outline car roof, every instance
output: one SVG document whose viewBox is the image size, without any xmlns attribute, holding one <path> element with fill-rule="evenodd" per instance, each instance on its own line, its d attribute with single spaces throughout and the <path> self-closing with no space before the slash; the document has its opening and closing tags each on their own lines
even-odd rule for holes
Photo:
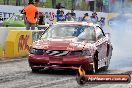
<svg viewBox="0 0 132 88">
<path fill-rule="evenodd" d="M 55 22 L 57 23 L 54 25 L 59 25 L 57 24 L 64 25 L 75 25 L 88 26 L 97 26 L 97 24 L 95 24 L 88 22 L 80 22 L 70 21 L 66 21 L 64 22 Z"/>
</svg>

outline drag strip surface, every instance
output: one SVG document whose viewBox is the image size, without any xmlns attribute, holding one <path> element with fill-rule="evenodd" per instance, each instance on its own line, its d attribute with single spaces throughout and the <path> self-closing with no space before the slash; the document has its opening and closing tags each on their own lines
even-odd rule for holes
<svg viewBox="0 0 132 88">
<path fill-rule="evenodd" d="M 32 73 L 30 68 L 28 64 L 27 58 L 23 58 L 25 59 L 20 59 L 9 61 L 0 61 L 0 88 L 132 88 L 132 82 L 128 84 L 89 84 L 82 86 L 78 85 L 76 81 L 76 75 L 73 71 L 65 70 L 45 70 L 38 73 Z M 101 72 L 98 74 L 113 74 L 126 73 L 132 75 L 132 38 L 132 30 L 128 29 L 116 29 L 118 30 L 113 30 L 111 31 L 112 37 L 111 37 L 114 49 L 113 50 L 113 54 L 110 65 L 109 70 L 105 72 Z"/>
<path fill-rule="evenodd" d="M 0 88 L 97 88 L 102 88 L 102 86 L 105 86 L 104 88 L 106 87 L 107 84 L 88 84 L 84 86 L 81 86 L 77 84 L 76 79 L 76 73 L 75 75 L 74 71 L 62 70 L 45 70 L 38 73 L 32 73 L 31 70 L 28 65 L 27 59 L 23 59 L 23 60 L 16 61 L 9 63 L 10 62 L 6 63 L 0 64 L 0 82 Z M 130 67 L 118 68 L 118 66 L 114 65 L 117 67 L 115 68 L 111 66 L 107 72 L 100 72 L 100 74 L 105 74 L 112 73 L 110 74 L 117 73 L 115 74 L 122 73 L 127 73 L 132 74 L 131 70 L 132 68 Z M 130 88 L 131 88 L 132 86 L 130 87 L 130 84 L 124 84 L 129 86 L 127 87 Z M 112 84 L 109 84 L 109 88 L 111 88 Z M 126 62 L 130 62 L 128 58 L 128 61 L 126 58 Z M 122 84 L 118 84 L 119 85 L 117 86 L 121 85 Z M 110 62 L 113 64 L 115 63 Z M 117 84 L 115 84 L 113 85 L 117 85 Z M 121 88 L 123 88 L 122 86 Z M 113 88 L 115 87 L 112 87 Z"/>
</svg>

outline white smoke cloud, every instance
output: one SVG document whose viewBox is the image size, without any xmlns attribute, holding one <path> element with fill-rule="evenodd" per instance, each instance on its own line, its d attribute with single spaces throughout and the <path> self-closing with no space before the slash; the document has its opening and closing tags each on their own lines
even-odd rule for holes
<svg viewBox="0 0 132 88">
<path fill-rule="evenodd" d="M 126 1 L 122 4 L 121 2 L 116 1 L 116 3 L 115 3 L 113 8 L 112 6 L 112 10 L 120 14 L 121 15 L 123 16 L 120 17 L 115 19 L 118 21 L 114 21 L 117 26 L 112 26 L 112 37 L 111 35 L 113 46 L 114 46 L 113 55 L 113 56 L 120 57 L 132 57 L 132 5 L 131 5 L 132 3 L 128 2 L 130 3 L 126 3 L 127 0 L 124 0 Z"/>
</svg>

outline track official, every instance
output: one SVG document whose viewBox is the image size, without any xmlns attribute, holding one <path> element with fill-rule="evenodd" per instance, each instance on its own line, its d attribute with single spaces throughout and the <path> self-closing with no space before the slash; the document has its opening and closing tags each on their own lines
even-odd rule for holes
<svg viewBox="0 0 132 88">
<path fill-rule="evenodd" d="M 35 7 L 33 0 L 29 0 L 28 6 L 25 7 L 22 12 L 24 15 L 24 19 L 26 26 L 26 30 L 30 30 L 30 26 L 32 31 L 33 30 L 34 30 L 36 25 L 38 22 L 38 12 L 39 14 L 37 7 Z"/>
</svg>

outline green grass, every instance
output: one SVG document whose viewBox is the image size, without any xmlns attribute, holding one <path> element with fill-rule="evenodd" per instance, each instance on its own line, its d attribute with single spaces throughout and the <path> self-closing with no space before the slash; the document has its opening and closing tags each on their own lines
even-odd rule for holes
<svg viewBox="0 0 132 88">
<path fill-rule="evenodd" d="M 65 8 L 67 9 L 71 8 L 71 0 L 65 0 Z M 47 0 L 45 4 L 45 7 L 50 8 L 52 8 L 52 4 L 51 0 Z M 56 4 L 60 3 L 62 1 L 60 0 L 56 0 Z"/>
<path fill-rule="evenodd" d="M 46 0 L 46 4 L 45 2 L 44 5 L 46 8 L 52 8 L 52 4 L 51 0 Z M 65 0 L 65 7 L 66 9 L 70 9 L 71 7 L 71 0 Z M 10 5 L 16 5 L 16 0 L 9 0 L 10 2 L 9 1 Z M 4 0 L 0 0 L 0 5 L 4 5 Z M 61 0 L 56 0 L 56 4 L 61 2 Z M 7 0 L 5 0 L 5 1 L 6 1 Z M 21 0 L 21 1 L 22 1 L 23 0 Z"/>
<path fill-rule="evenodd" d="M 39 7 L 43 7 L 43 6 L 47 8 L 52 8 L 52 2 L 51 1 L 53 0 L 46 0 L 46 3 L 39 5 Z M 72 5 L 71 7 L 71 0 L 65 0 L 65 9 L 71 9 Z M 89 9 L 89 5 L 88 7 L 84 1 L 81 6 L 82 7 L 77 7 L 77 9 L 84 10 L 88 10 Z M 10 5 L 16 5 L 16 0 L 9 0 L 10 2 L 9 1 Z M 3 5 L 4 4 L 4 0 L 0 0 L 0 5 Z M 131 1 L 132 3 L 132 0 L 127 0 L 127 1 L 126 5 L 130 3 Z M 56 0 L 56 4 L 61 2 L 61 0 Z M 20 0 L 22 1 L 24 0 Z M 5 1 L 6 1 L 7 0 L 5 0 Z"/>
<path fill-rule="evenodd" d="M 10 5 L 15 5 L 16 1 L 17 0 L 9 0 Z M 0 5 L 4 5 L 4 0 L 0 0 Z M 7 0 L 5 0 L 5 1 L 6 1 Z"/>
</svg>

